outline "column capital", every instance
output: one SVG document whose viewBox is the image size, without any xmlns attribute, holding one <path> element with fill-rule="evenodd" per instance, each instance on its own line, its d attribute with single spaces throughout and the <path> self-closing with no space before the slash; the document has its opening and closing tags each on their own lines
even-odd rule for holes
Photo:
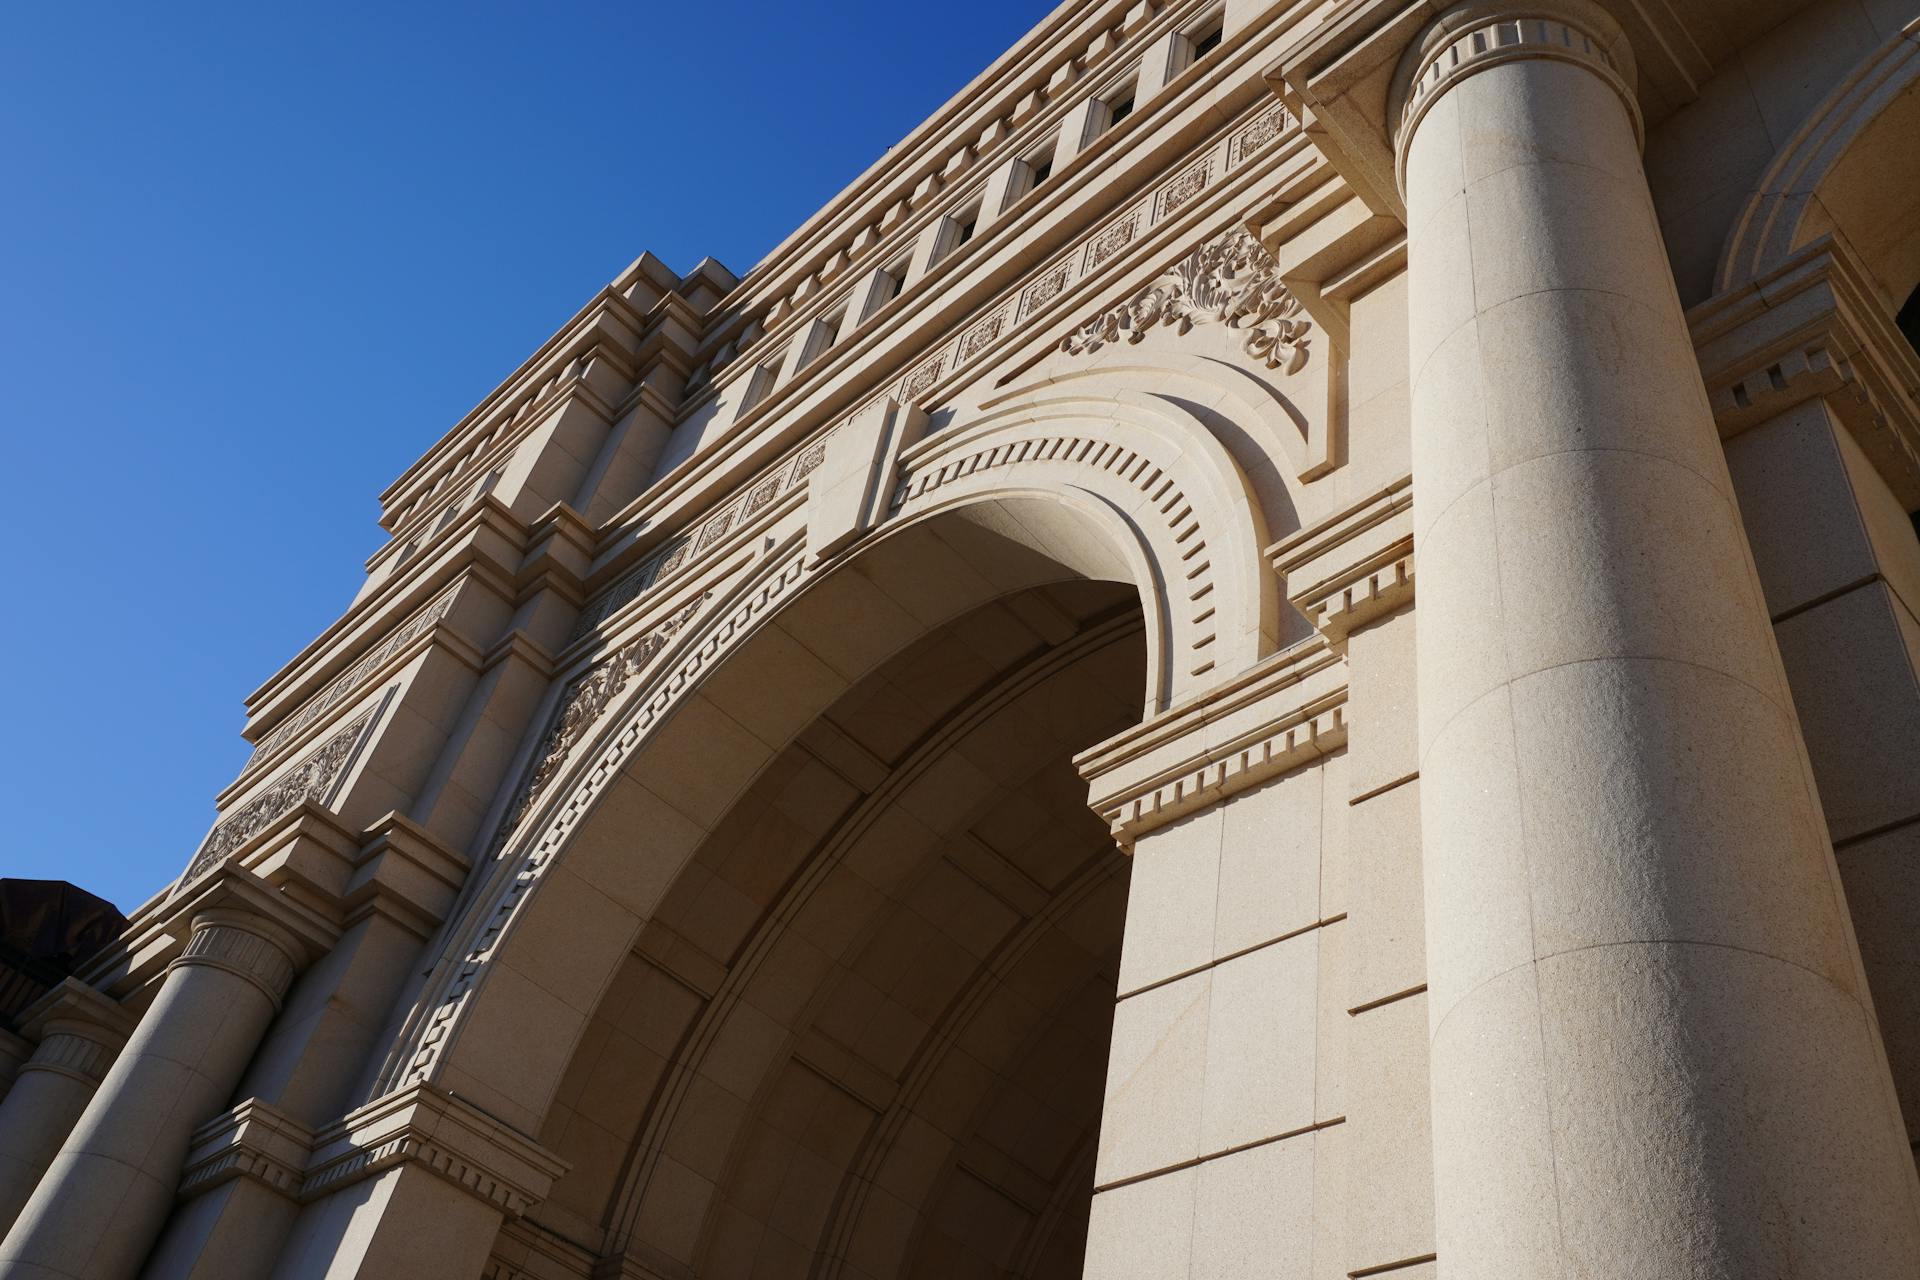
<svg viewBox="0 0 1920 1280">
<path fill-rule="evenodd" d="M 1422 63 L 1429 52 L 1437 62 L 1451 47 L 1449 35 L 1467 42 L 1463 53 L 1479 55 L 1472 38 L 1478 30 L 1492 55 L 1573 57 L 1573 49 L 1550 50 L 1550 39 L 1506 45 L 1497 24 L 1533 19 L 1569 24 L 1597 43 L 1628 99 L 1644 91 L 1648 110 L 1656 117 L 1698 97 L 1699 88 L 1733 52 L 1709 12 L 1698 6 L 1641 6 L 1629 0 L 1497 0 L 1493 3 L 1460 5 L 1444 0 L 1347 0 L 1323 20 L 1308 25 L 1263 74 L 1269 86 L 1301 120 L 1307 136 L 1374 214 L 1406 218 L 1395 163 L 1396 142 L 1412 131 L 1402 127 L 1401 111 L 1413 95 L 1395 96 L 1401 78 L 1412 89 L 1414 77 L 1402 60 Z M 1420 93 L 1424 99 L 1446 86 L 1437 81 Z M 1478 69 L 1498 64 L 1491 57 Z"/>
<path fill-rule="evenodd" d="M 1395 148 L 1395 179 L 1403 201 L 1406 194 L 1405 172 L 1409 145 L 1426 113 L 1449 90 L 1477 73 L 1511 62 L 1536 59 L 1562 61 L 1585 67 L 1613 89 L 1627 111 L 1638 143 L 1644 145 L 1644 121 L 1633 88 L 1636 72 L 1633 50 L 1622 29 L 1606 11 L 1588 0 L 1469 0 L 1438 16 L 1403 53 L 1389 90 L 1386 117 Z"/>
<path fill-rule="evenodd" d="M 195 913 L 186 945 L 168 967 L 172 969 L 199 966 L 221 969 L 254 984 L 277 1009 L 298 970 L 304 949 L 296 937 L 258 913 L 232 908 L 214 908 Z"/>
<path fill-rule="evenodd" d="M 91 1088 L 97 1087 L 132 1031 L 134 1019 L 116 1002 L 85 983 L 67 977 L 24 1010 L 19 1021 L 23 1034 L 38 1045 L 20 1070 L 46 1070 L 72 1076 Z"/>
</svg>

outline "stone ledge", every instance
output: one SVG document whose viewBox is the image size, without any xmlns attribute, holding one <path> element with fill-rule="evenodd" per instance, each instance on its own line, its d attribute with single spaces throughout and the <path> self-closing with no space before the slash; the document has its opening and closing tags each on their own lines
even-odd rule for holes
<svg viewBox="0 0 1920 1280">
<path fill-rule="evenodd" d="M 178 1192 L 181 1199 L 194 1197 L 237 1179 L 246 1177 L 290 1199 L 298 1196 L 313 1141 L 313 1131 L 259 1099 L 248 1099 L 198 1128 L 192 1136 Z"/>
<path fill-rule="evenodd" d="M 1412 530 L 1412 477 L 1402 477 L 1318 525 L 1300 531 L 1268 547 L 1267 558 L 1286 585 L 1288 600 L 1335 646 L 1340 646 L 1353 630 L 1408 605 L 1414 596 L 1414 556 Z"/>
<path fill-rule="evenodd" d="M 1075 757 L 1074 765 L 1090 785 L 1090 806 L 1106 820 L 1117 842 L 1129 852 L 1140 835 L 1342 747 L 1347 741 L 1345 664 L 1318 636 L 1277 656 L 1192 702 L 1155 717 Z"/>
<path fill-rule="evenodd" d="M 435 1086 L 421 1082 L 375 1100 L 319 1133 L 301 1186 L 300 1200 L 311 1200 L 403 1164 L 415 1163 L 515 1218 L 549 1194 L 553 1182 L 571 1166 L 525 1136 Z"/>
<path fill-rule="evenodd" d="M 1768 274 L 1693 307 L 1686 315 L 1715 420 L 1723 440 L 1731 438 L 1817 396 L 1825 399 L 1908 510 L 1920 505 L 1920 360 L 1886 315 L 1844 246 L 1830 236 L 1812 242 Z"/>
</svg>

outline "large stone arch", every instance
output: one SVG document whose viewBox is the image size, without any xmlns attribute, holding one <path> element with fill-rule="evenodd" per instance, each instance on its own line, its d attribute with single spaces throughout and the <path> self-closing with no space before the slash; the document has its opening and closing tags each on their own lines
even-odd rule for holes
<svg viewBox="0 0 1920 1280">
<path fill-rule="evenodd" d="M 1813 242 L 1829 234 L 1840 241 L 1863 270 L 1889 312 L 1898 309 L 1920 279 L 1920 190 L 1920 152 L 1911 145 L 1920 123 L 1920 21 L 1915 19 L 1861 62 L 1804 121 L 1773 158 L 1730 230 L 1716 273 L 1716 292 L 1724 292 L 1764 277 Z"/>
<path fill-rule="evenodd" d="M 801 508 L 774 526 L 743 568 L 652 612 L 653 621 L 572 683 L 618 684 L 555 744 L 577 708 L 555 706 L 531 794 L 510 809 L 498 856 L 470 897 L 374 1088 L 376 1093 L 424 1081 L 452 1090 L 526 1133 L 536 1132 L 590 1012 L 617 964 L 701 838 L 778 747 L 859 676 L 917 638 L 986 602 L 1039 585 L 1078 578 L 1128 582 L 1140 596 L 1150 658 L 1144 704 L 1151 714 L 1252 666 L 1275 648 L 1280 616 L 1279 587 L 1261 559 L 1267 524 L 1243 470 L 1209 426 L 1230 419 L 1261 438 L 1305 429 L 1276 402 L 1260 406 L 1217 360 L 1158 372 L 1187 393 L 1178 398 L 1150 390 L 1156 372 L 1136 358 L 1085 372 L 1035 376 L 905 451 L 888 502 L 852 550 L 820 563 Z M 828 663 L 805 664 L 791 629 L 838 633 L 846 648 Z M 617 842 L 594 838 L 594 830 L 647 830 L 654 838 L 650 856 L 637 864 Z M 645 772 L 669 753 L 702 786 L 648 785 Z M 831 684 L 813 693 L 764 675 L 798 665 Z M 756 672 L 737 704 L 725 704 L 723 672 Z M 907 560 L 941 542 L 938 570 Z M 674 752 L 654 751 L 668 722 L 676 724 Z"/>
</svg>

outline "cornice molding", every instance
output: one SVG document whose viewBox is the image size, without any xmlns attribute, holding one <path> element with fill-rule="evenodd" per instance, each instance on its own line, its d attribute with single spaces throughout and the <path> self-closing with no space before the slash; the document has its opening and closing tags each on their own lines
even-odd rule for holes
<svg viewBox="0 0 1920 1280">
<path fill-rule="evenodd" d="M 1412 530 L 1413 477 L 1407 474 L 1318 524 L 1281 539 L 1266 550 L 1268 559 L 1286 585 L 1288 599 L 1333 646 L 1341 646 L 1353 630 L 1410 604 L 1414 593 L 1414 556 Z"/>
<path fill-rule="evenodd" d="M 197 1196 L 235 1179 L 247 1178 L 296 1203 L 308 1203 L 401 1165 L 418 1165 L 515 1219 L 544 1197 L 570 1164 L 458 1098 L 431 1085 L 415 1085 L 376 1100 L 316 1132 L 261 1099 L 248 1099 L 203 1125 L 194 1133 L 179 1189 L 182 1199 Z"/>
<path fill-rule="evenodd" d="M 1272 658 L 1195 701 L 1169 710 L 1075 757 L 1073 764 L 1090 786 L 1090 806 L 1104 818 L 1119 845 L 1130 852 L 1140 835 L 1217 803 L 1256 784 L 1302 766 L 1345 745 L 1347 689 L 1343 661 L 1318 637 Z"/>
<path fill-rule="evenodd" d="M 453 523 L 422 545 L 407 569 L 390 575 L 349 606 L 342 615 L 244 700 L 251 723 L 261 723 L 275 713 L 275 703 L 307 696 L 352 662 L 352 656 L 444 589 L 459 582 L 479 579 L 510 601 L 514 598 L 515 580 L 533 535 L 531 524 L 516 517 L 498 498 L 488 495 L 463 512 Z"/>
<path fill-rule="evenodd" d="M 419 1082 L 377 1099 L 318 1133 L 298 1197 L 308 1202 L 402 1165 L 417 1165 L 515 1219 L 545 1197 L 570 1164 L 522 1134 L 436 1086 Z"/>
<path fill-rule="evenodd" d="M 202 1125 L 192 1137 L 178 1190 L 180 1199 L 191 1199 L 237 1179 L 247 1178 L 288 1199 L 298 1199 L 314 1138 L 314 1131 L 261 1100 L 252 1097 Z"/>
<path fill-rule="evenodd" d="M 1822 398 L 1846 427 L 1906 509 L 1920 508 L 1920 358 L 1894 325 L 1843 244 L 1826 236 L 1804 247 L 1766 274 L 1693 307 L 1686 315 L 1720 436 L 1728 439 L 1815 397 Z"/>
</svg>

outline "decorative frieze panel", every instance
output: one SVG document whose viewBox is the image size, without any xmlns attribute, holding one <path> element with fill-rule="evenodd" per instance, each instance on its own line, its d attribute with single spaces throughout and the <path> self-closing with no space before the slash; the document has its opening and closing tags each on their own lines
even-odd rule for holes
<svg viewBox="0 0 1920 1280">
<path fill-rule="evenodd" d="M 496 853 L 528 809 L 537 801 L 560 770 L 570 752 L 613 701 L 684 626 L 709 597 L 710 593 L 690 602 L 645 635 L 625 645 L 566 686 L 537 749 L 531 767 L 502 820 L 491 848 Z"/>
<path fill-rule="evenodd" d="M 242 776 L 272 755 L 320 718 L 354 694 L 406 647 L 444 619 L 451 609 L 457 583 L 418 610 L 359 660 L 311 697 L 257 744 L 242 771 Z"/>
<path fill-rule="evenodd" d="M 1118 342 L 1139 343 L 1153 327 L 1172 326 L 1183 335 L 1196 325 L 1217 324 L 1245 333 L 1242 350 L 1268 367 L 1292 374 L 1306 365 L 1311 324 L 1298 300 L 1281 283 L 1273 257 L 1253 234 L 1241 229 L 1190 252 L 1132 298 L 1085 323 L 1062 340 L 1061 351 L 1074 355 L 1091 353 Z"/>
<path fill-rule="evenodd" d="M 174 891 L 179 892 L 227 858 L 234 851 L 301 804 L 311 803 L 323 806 L 329 805 L 339 782 L 358 753 L 367 732 L 398 686 L 393 686 L 386 695 L 332 734 L 318 747 L 296 763 L 259 794 L 214 826 Z"/>
<path fill-rule="evenodd" d="M 704 518 L 693 530 L 669 542 L 587 605 L 573 628 L 573 640 L 597 630 L 608 618 L 706 555 L 724 540 L 724 535 L 745 525 L 752 517 L 798 487 L 824 460 L 829 431 L 808 441 L 749 482 L 717 512 Z"/>
</svg>

